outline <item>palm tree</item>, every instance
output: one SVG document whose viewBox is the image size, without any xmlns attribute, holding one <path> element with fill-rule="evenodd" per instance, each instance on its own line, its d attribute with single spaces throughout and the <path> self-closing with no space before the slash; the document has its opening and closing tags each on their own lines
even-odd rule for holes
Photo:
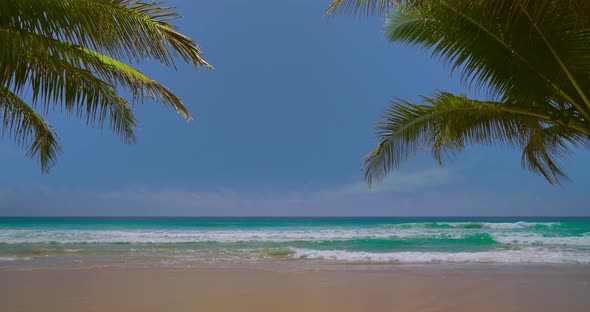
<svg viewBox="0 0 590 312">
<path fill-rule="evenodd" d="M 430 54 L 454 72 L 459 72 L 463 82 L 487 97 L 486 102 L 444 92 L 423 99 L 425 103 L 417 104 L 397 99 L 377 126 L 381 140 L 377 148 L 365 157 L 365 177 L 369 184 L 377 182 L 420 151 L 428 150 L 440 164 L 470 144 L 495 145 L 522 149 L 522 166 L 542 175 L 552 184 L 558 184 L 567 177 L 560 165 L 576 148 L 590 148 L 590 1 L 580 0 L 389 0 L 336 0 L 328 12 L 379 13 L 389 14 L 386 24 L 386 36 L 390 41 L 414 46 Z"/>
<path fill-rule="evenodd" d="M 194 41 L 178 32 L 177 27 L 169 22 L 179 17 L 172 9 L 159 3 L 128 0 L 3 0 L 0 10 L 0 115 L 2 119 L 1 132 L 27 150 L 28 156 L 39 159 L 44 174 L 51 169 L 62 150 L 56 132 L 41 116 L 51 110 L 60 109 L 85 120 L 88 124 L 101 128 L 106 124 L 126 142 L 133 142 L 136 123 L 132 110 L 132 103 L 154 100 L 173 107 L 185 119 L 190 120 L 191 116 L 180 99 L 164 86 L 124 62 L 137 62 L 145 60 L 155 60 L 166 66 L 176 67 L 177 57 L 198 68 L 202 66 L 213 68 L 202 58 L 202 53 Z M 132 97 L 131 103 L 119 94 L 120 89 L 127 91 Z M 31 98 L 31 103 L 24 102 L 22 98 L 27 91 Z"/>
</svg>

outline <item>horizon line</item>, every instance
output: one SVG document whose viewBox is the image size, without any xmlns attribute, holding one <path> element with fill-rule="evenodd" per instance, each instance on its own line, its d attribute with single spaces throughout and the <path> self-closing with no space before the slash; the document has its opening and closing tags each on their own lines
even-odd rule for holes
<svg viewBox="0 0 590 312">
<path fill-rule="evenodd" d="M 590 215 L 517 215 L 513 216 L 507 215 L 462 215 L 444 216 L 440 215 L 424 216 L 399 215 L 393 216 L 311 216 L 268 216 L 263 215 L 245 216 L 181 216 L 177 215 L 163 216 L 149 216 L 127 215 L 118 216 L 114 215 L 102 216 L 60 215 L 54 216 L 45 216 L 41 215 L 37 216 L 6 216 L 0 215 L 0 218 L 215 218 L 219 219 L 226 218 L 590 218 Z"/>
</svg>

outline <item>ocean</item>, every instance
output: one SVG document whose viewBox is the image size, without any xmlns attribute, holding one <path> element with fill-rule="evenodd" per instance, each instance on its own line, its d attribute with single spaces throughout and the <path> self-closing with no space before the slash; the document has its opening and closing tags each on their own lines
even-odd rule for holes
<svg viewBox="0 0 590 312">
<path fill-rule="evenodd" d="M 71 267 L 145 266 L 190 266 L 234 264 L 318 264 L 322 265 L 343 264 L 426 264 L 444 263 L 553 264 L 590 265 L 590 218 L 0 218 L 0 269 Z"/>
</svg>

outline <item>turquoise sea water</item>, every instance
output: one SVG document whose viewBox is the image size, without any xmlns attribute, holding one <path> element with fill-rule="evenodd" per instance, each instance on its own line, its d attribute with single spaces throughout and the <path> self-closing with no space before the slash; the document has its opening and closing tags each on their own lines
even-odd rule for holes
<svg viewBox="0 0 590 312">
<path fill-rule="evenodd" d="M 347 263 L 519 263 L 590 264 L 590 218 L 0 218 L 0 268 L 108 266 L 113 265 L 192 265 L 226 263 L 262 263 L 266 261 L 282 262 Z"/>
</svg>

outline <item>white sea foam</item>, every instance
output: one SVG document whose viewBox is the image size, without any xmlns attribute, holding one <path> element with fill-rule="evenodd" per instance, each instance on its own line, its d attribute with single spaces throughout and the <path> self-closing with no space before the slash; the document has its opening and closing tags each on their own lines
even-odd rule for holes
<svg viewBox="0 0 590 312">
<path fill-rule="evenodd" d="M 29 261 L 33 259 L 30 257 L 24 257 L 6 256 L 1 256 L 0 258 L 0 262 L 5 262 L 22 261 Z"/>
<path fill-rule="evenodd" d="M 558 222 L 529 222 L 519 221 L 517 222 L 435 222 L 403 223 L 389 224 L 388 227 L 395 228 L 446 228 L 444 227 L 453 228 L 470 228 L 475 229 L 479 228 L 486 229 L 522 229 L 538 227 L 554 228 L 562 224 Z"/>
<path fill-rule="evenodd" d="M 492 223 L 499 227 L 495 229 L 433 228 L 391 228 L 379 227 L 357 228 L 332 227 L 328 228 L 268 229 L 236 230 L 211 230 L 207 229 L 173 230 L 156 230 L 148 229 L 126 230 L 89 230 L 77 229 L 67 230 L 35 229 L 13 229 L 0 231 L 0 243 L 11 244 L 50 243 L 69 244 L 92 243 L 127 243 L 136 244 L 159 243 L 179 243 L 218 242 L 222 243 L 251 242 L 329 241 L 385 239 L 398 240 L 427 239 L 463 239 L 471 235 L 486 233 L 499 243 L 514 245 L 538 245 L 583 246 L 590 247 L 590 232 L 580 236 L 570 236 L 544 235 L 538 232 L 531 232 L 527 230 L 509 229 L 507 225 L 498 225 L 501 223 Z"/>
<path fill-rule="evenodd" d="M 71 230 L 67 231 L 45 230 L 7 230 L 0 232 L 0 242 L 10 244 L 37 243 L 163 243 L 214 242 L 230 243 L 235 242 L 258 241 L 284 242 L 291 241 L 319 241 L 365 239 L 397 239 L 421 237 L 435 237 L 440 234 L 433 233 L 431 234 L 425 233 L 421 230 L 368 229 L 339 229 L 317 229 L 283 230 L 279 229 L 267 230 L 190 230 L 176 231 L 142 230 L 129 231 L 119 230 Z M 457 234 L 455 238 L 461 238 Z"/>
<path fill-rule="evenodd" d="M 484 227 L 484 228 L 501 229 L 519 229 L 535 227 L 541 226 L 544 227 L 555 227 L 560 225 L 560 223 L 558 222 L 545 222 L 541 223 L 537 222 L 528 222 L 518 221 L 520 222 L 508 223 L 504 222 L 494 223 L 482 223 Z"/>
<path fill-rule="evenodd" d="M 384 253 L 358 252 L 338 250 L 324 250 L 294 249 L 293 257 L 300 259 L 318 259 L 348 262 L 366 262 L 389 263 L 545 263 L 564 264 L 568 263 L 573 264 L 590 264 L 590 254 L 581 252 L 575 252 L 553 251 L 528 248 L 530 249 L 497 251 L 475 252 L 459 252 L 455 253 L 435 252 L 398 252 Z"/>
<path fill-rule="evenodd" d="M 518 233 L 510 232 L 508 233 L 496 233 L 491 235 L 495 241 L 505 244 L 518 245 L 541 245 L 564 246 L 586 246 L 590 247 L 590 235 L 574 236 L 544 236 L 538 233 Z"/>
</svg>

